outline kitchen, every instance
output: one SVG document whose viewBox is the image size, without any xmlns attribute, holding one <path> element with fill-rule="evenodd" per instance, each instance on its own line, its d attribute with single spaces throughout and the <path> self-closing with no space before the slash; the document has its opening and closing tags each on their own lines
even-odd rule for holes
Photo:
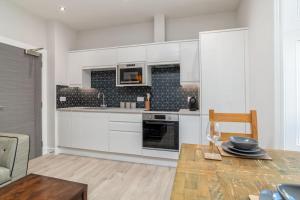
<svg viewBox="0 0 300 200">
<path fill-rule="evenodd" d="M 239 28 L 199 33 L 199 40 L 188 40 L 164 42 L 88 50 L 72 51 L 68 53 L 69 72 L 69 86 L 57 86 L 57 140 L 59 152 L 80 155 L 87 155 L 118 160 L 175 166 L 181 144 L 185 143 L 194 144 L 208 144 L 206 137 L 207 112 L 210 107 L 222 106 L 223 110 L 229 110 L 246 111 L 247 90 L 247 56 L 242 52 L 247 52 L 247 28 Z M 227 103 L 221 103 L 212 95 L 213 89 L 221 95 L 228 98 Z M 216 70 L 222 71 L 225 82 L 220 82 L 214 85 L 219 77 L 211 78 Z M 242 131 L 244 127 L 230 125 L 231 130 Z M 210 53 L 217 57 L 222 64 L 216 65 Z M 220 91 L 221 86 L 228 89 Z M 218 52 L 211 50 L 213 46 Z M 223 66 L 231 66 L 225 70 Z M 201 93 L 206 97 L 201 99 Z"/>
<path fill-rule="evenodd" d="M 270 197 L 295 186 L 290 184 L 299 184 L 299 147 L 300 141 L 298 80 L 300 76 L 298 68 L 299 36 L 299 4 L 297 0 L 286 1 L 272 0 L 108 0 L 65 1 L 12 0 L 0 2 L 0 61 L 0 199 L 15 199 L 17 194 L 23 198 L 41 199 L 40 195 L 57 199 L 103 199 L 122 200 L 147 199 L 151 200 L 230 199 L 257 199 L 259 195 Z"/>
</svg>

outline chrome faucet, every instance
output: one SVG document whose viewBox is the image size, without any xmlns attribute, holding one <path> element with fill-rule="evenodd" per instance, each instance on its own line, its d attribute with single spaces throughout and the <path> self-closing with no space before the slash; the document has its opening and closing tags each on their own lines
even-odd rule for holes
<svg viewBox="0 0 300 200">
<path fill-rule="evenodd" d="M 102 92 L 103 93 L 99 92 L 97 96 L 98 99 L 100 99 L 102 93 L 102 105 L 101 103 L 100 107 L 105 108 L 107 107 L 107 104 L 105 104 L 105 94 Z"/>
</svg>

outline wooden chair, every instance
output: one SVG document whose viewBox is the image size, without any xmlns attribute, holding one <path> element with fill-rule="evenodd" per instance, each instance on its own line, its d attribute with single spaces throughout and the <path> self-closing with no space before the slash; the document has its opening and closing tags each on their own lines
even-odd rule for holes
<svg viewBox="0 0 300 200">
<path fill-rule="evenodd" d="M 231 136 L 235 136 L 248 137 L 253 138 L 257 140 L 258 139 L 257 122 L 257 114 L 255 110 L 251 110 L 249 114 L 226 113 L 215 113 L 214 110 L 209 110 L 209 121 L 212 122 L 233 122 L 246 123 L 250 123 L 251 131 L 251 133 L 250 134 L 246 133 L 232 133 L 222 132 L 221 135 L 221 141 L 227 141 Z M 212 126 L 212 130 L 214 130 Z"/>
</svg>

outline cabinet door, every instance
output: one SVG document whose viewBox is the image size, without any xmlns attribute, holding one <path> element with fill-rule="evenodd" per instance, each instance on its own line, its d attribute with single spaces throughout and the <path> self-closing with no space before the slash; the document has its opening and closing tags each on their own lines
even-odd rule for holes
<svg viewBox="0 0 300 200">
<path fill-rule="evenodd" d="M 129 154 L 141 155 L 142 145 L 142 133 L 140 132 L 134 132 L 114 131 L 110 131 L 110 150 L 111 152 Z"/>
<path fill-rule="evenodd" d="M 138 46 L 134 47 L 129 47 L 119 48 L 117 52 L 118 58 L 118 63 L 126 63 L 141 62 L 145 62 L 146 60 L 146 47 L 144 46 Z"/>
<path fill-rule="evenodd" d="M 68 73 L 69 85 L 74 86 L 81 86 L 82 82 L 82 68 L 81 64 L 84 57 L 84 54 L 79 52 L 80 53 L 76 52 L 77 53 L 69 53 L 68 56 Z"/>
<path fill-rule="evenodd" d="M 185 42 L 181 43 L 180 50 L 180 70 L 181 80 L 180 80 L 182 85 L 187 84 L 199 84 L 200 78 L 199 79 L 200 73 L 199 54 L 198 47 L 199 49 L 198 41 L 192 41 L 190 42 Z"/>
<path fill-rule="evenodd" d="M 200 144 L 201 142 L 201 123 L 200 116 L 188 116 L 182 115 L 179 117 L 180 123 L 180 132 L 179 130 L 180 138 L 180 143 L 191 144 Z"/>
<path fill-rule="evenodd" d="M 65 147 L 72 147 L 72 132 L 71 128 L 72 114 L 71 112 L 57 112 L 57 130 L 58 142 L 58 146 Z"/>
<path fill-rule="evenodd" d="M 179 63 L 180 58 L 179 53 L 180 55 L 179 48 L 179 43 L 167 43 L 165 44 L 156 44 L 147 46 L 147 62 L 152 63 L 174 63 L 178 62 Z"/>
<path fill-rule="evenodd" d="M 202 96 L 202 114 L 208 114 L 209 109 L 213 109 L 217 112 L 244 113 L 246 110 L 246 65 L 246 35 L 247 31 L 241 30 L 243 31 L 237 31 L 217 32 L 200 34 L 201 42 L 201 56 L 200 60 L 202 69 L 202 76 L 201 78 L 202 82 L 201 86 Z"/>
<path fill-rule="evenodd" d="M 73 120 L 72 132 L 74 133 L 73 142 L 73 147 L 75 148 L 86 149 L 90 150 L 107 151 L 108 149 L 108 126 L 107 115 L 104 113 L 81 113 L 77 112 L 79 113 L 74 113 Z"/>
<path fill-rule="evenodd" d="M 99 67 L 104 66 L 102 67 L 115 66 L 117 63 L 117 50 L 115 49 L 103 49 L 99 50 L 87 51 L 84 56 L 86 56 L 85 57 L 82 64 L 83 67 Z"/>
</svg>

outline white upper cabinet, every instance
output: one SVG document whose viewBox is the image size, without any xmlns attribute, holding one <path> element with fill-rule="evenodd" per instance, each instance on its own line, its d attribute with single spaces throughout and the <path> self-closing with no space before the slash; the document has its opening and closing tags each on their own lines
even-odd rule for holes
<svg viewBox="0 0 300 200">
<path fill-rule="evenodd" d="M 115 66 L 117 63 L 117 50 L 115 49 L 103 49 L 99 50 L 96 50 L 84 52 L 83 57 L 84 55 L 82 62 L 83 62 L 82 65 L 84 67 L 101 67 Z"/>
<path fill-rule="evenodd" d="M 147 45 L 147 62 L 150 63 L 178 63 L 180 62 L 180 58 L 179 43 L 163 43 L 159 44 Z"/>
<path fill-rule="evenodd" d="M 82 52 L 76 52 L 72 53 L 69 53 L 68 56 L 68 77 L 69 81 L 68 81 L 70 86 L 81 86 L 82 82 L 82 67 L 81 63 L 83 59 L 84 55 Z"/>
<path fill-rule="evenodd" d="M 198 41 L 189 41 L 185 42 L 182 42 L 180 45 L 180 77 L 181 85 L 190 84 L 199 84 L 200 78 L 199 79 L 200 75 L 199 54 L 199 48 Z"/>
<path fill-rule="evenodd" d="M 248 54 L 247 45 L 247 30 L 243 29 L 238 29 L 234 30 L 230 30 L 211 32 L 200 33 L 200 44 L 201 54 L 200 59 L 202 71 L 201 74 L 202 114 L 208 114 L 209 109 L 215 109 L 216 112 L 230 112 L 232 113 L 245 112 L 247 107 L 248 89 L 248 65 L 247 52 Z"/>
<path fill-rule="evenodd" d="M 117 50 L 115 49 L 102 49 L 100 50 L 92 50 L 86 51 L 70 52 L 68 55 L 68 73 L 69 85 L 72 86 L 82 86 L 87 84 L 83 84 L 83 79 L 84 75 L 82 69 L 87 69 L 112 68 L 115 67 L 117 63 Z"/>
<path fill-rule="evenodd" d="M 146 60 L 146 47 L 144 46 L 135 46 L 133 47 L 126 47 L 118 48 L 117 53 L 118 63 L 124 63 L 141 62 L 145 62 Z"/>
</svg>

